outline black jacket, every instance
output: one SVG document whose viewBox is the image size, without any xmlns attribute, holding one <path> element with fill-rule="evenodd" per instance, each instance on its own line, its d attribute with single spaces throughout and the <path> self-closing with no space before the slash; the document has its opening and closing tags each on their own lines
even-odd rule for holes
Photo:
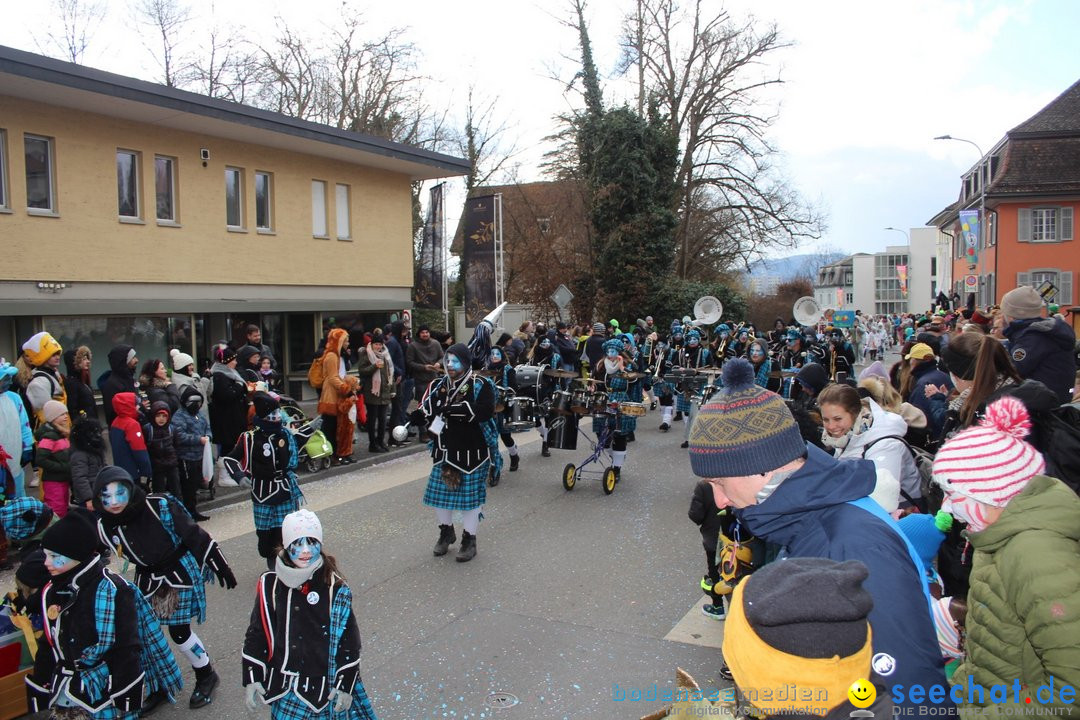
<svg viewBox="0 0 1080 720">
<path fill-rule="evenodd" d="M 138 386 L 132 371 L 127 364 L 127 356 L 133 348 L 129 345 L 118 345 L 108 352 L 108 358 L 110 370 L 99 378 L 98 386 L 101 391 L 107 427 L 111 425 L 116 416 L 112 403 L 112 397 L 121 392 L 131 392 L 138 395 Z"/>
<path fill-rule="evenodd" d="M 80 374 L 74 367 L 75 350 L 68 350 L 62 355 L 66 366 L 67 372 L 63 379 L 67 397 L 67 405 L 72 422 L 81 417 L 88 417 L 97 422 L 97 408 L 92 388 L 81 380 Z"/>
<path fill-rule="evenodd" d="M 1021 377 L 1040 381 L 1053 391 L 1061 403 L 1069 402 L 1077 370 L 1074 349 L 1076 338 L 1073 329 L 1059 318 L 1039 318 L 1013 321 L 1003 330 L 1008 342 L 1007 348 L 1012 361 Z"/>
<path fill-rule="evenodd" d="M 236 444 L 237 438 L 247 429 L 247 387 L 223 373 L 213 373 L 212 378 L 211 394 L 209 414 L 213 436 L 216 442 L 221 444 L 222 452 L 226 452 Z"/>
<path fill-rule="evenodd" d="M 730 513 L 721 514 L 720 509 L 716 506 L 711 484 L 704 480 L 700 480 L 695 486 L 688 514 L 689 519 L 699 526 L 704 547 L 711 552 L 715 552 L 717 546 L 719 533 L 723 530 L 725 525 L 730 525 L 733 518 Z"/>
<path fill-rule="evenodd" d="M 482 424 L 493 419 L 496 393 L 492 381 L 474 374 L 469 380 L 465 381 L 451 397 L 450 393 L 451 383 L 446 375 L 433 381 L 419 410 L 423 414 L 428 427 L 437 416 L 442 416 L 446 426 L 433 442 L 432 453 L 436 463 L 444 461 L 464 472 L 475 470 L 490 458 L 490 451 L 483 433 Z"/>
</svg>

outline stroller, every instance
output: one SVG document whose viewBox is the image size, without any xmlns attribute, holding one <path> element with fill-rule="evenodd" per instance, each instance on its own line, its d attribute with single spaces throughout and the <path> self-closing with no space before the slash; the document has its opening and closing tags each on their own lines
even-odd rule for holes
<svg viewBox="0 0 1080 720">
<path fill-rule="evenodd" d="M 330 467 L 333 450 L 332 446 L 321 429 L 322 417 L 308 418 L 300 407 L 287 396 L 281 396 L 281 411 L 288 427 L 296 439 L 298 448 L 298 465 L 313 473 Z"/>
</svg>

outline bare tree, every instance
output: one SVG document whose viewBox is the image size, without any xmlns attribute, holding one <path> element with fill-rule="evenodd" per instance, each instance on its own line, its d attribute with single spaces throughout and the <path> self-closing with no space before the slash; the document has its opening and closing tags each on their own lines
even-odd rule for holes
<svg viewBox="0 0 1080 720">
<path fill-rule="evenodd" d="M 683 9 L 676 0 L 638 0 L 636 14 L 626 19 L 623 70 L 637 64 L 645 92 L 658 103 L 680 136 L 681 154 L 677 175 L 679 224 L 676 232 L 678 251 L 676 271 L 680 278 L 704 278 L 737 262 L 744 264 L 770 247 L 793 246 L 802 239 L 820 236 L 822 221 L 817 211 L 805 203 L 771 164 L 777 153 L 765 137 L 776 116 L 764 103 L 763 94 L 782 82 L 778 74 L 770 74 L 763 66 L 767 57 L 786 46 L 774 25 L 762 27 L 751 18 L 738 23 L 722 8 L 707 14 L 714 4 L 693 0 Z"/>
<path fill-rule="evenodd" d="M 470 162 L 470 171 L 466 178 L 466 190 L 470 191 L 475 187 L 488 184 L 492 178 L 504 170 L 505 166 L 519 151 L 515 140 L 511 141 L 509 147 L 505 147 L 502 141 L 509 129 L 508 121 L 496 115 L 499 103 L 499 97 L 482 100 L 478 99 L 475 86 L 470 85 L 467 96 L 465 126 L 463 132 L 454 140 L 453 149 Z"/>
<path fill-rule="evenodd" d="M 177 81 L 186 69 L 184 64 L 178 62 L 177 49 L 183 31 L 191 16 L 190 8 L 180 0 L 137 0 L 134 6 L 135 13 L 140 23 L 152 29 L 155 44 L 151 45 L 147 40 L 143 40 L 147 48 L 151 52 L 162 71 L 162 82 L 169 87 L 176 87 L 182 83 Z"/>
<path fill-rule="evenodd" d="M 257 50 L 232 28 L 221 28 L 215 24 L 211 28 L 204 45 L 194 54 L 190 67 L 190 79 L 197 91 L 209 96 L 241 103 L 247 102 L 249 93 L 260 74 L 260 65 Z"/>
<path fill-rule="evenodd" d="M 88 47 L 96 29 L 106 14 L 106 4 L 100 0 L 51 0 L 52 11 L 49 15 L 54 19 L 49 23 L 50 30 L 46 31 L 45 40 L 36 39 L 37 44 L 44 54 L 59 56 L 73 63 L 80 63 Z"/>
</svg>

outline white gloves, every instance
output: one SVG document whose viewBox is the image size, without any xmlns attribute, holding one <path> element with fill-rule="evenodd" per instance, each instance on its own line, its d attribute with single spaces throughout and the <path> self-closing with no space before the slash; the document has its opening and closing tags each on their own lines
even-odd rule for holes
<svg viewBox="0 0 1080 720">
<path fill-rule="evenodd" d="M 351 694 L 338 690 L 333 690 L 332 693 L 331 698 L 334 704 L 333 712 L 336 714 L 343 713 L 347 711 L 351 705 L 353 698 Z"/>
<path fill-rule="evenodd" d="M 262 683 L 255 682 L 245 686 L 245 691 L 246 697 L 245 701 L 248 708 L 255 711 L 258 707 L 257 702 L 265 704 L 265 689 Z"/>
</svg>

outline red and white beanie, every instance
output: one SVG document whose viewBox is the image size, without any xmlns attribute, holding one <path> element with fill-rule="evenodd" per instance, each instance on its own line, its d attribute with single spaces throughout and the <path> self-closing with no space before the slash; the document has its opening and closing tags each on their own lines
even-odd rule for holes
<svg viewBox="0 0 1080 720">
<path fill-rule="evenodd" d="M 944 444 L 936 454 L 933 464 L 933 479 L 948 493 L 955 493 L 994 507 L 1004 507 L 1009 500 L 1020 493 L 1032 477 L 1045 472 L 1045 462 L 1041 453 L 1023 439 L 1030 433 L 1031 423 L 1027 409 L 1017 398 L 1006 396 L 990 404 L 986 410 L 985 417 L 975 426 L 959 432 Z"/>
</svg>

